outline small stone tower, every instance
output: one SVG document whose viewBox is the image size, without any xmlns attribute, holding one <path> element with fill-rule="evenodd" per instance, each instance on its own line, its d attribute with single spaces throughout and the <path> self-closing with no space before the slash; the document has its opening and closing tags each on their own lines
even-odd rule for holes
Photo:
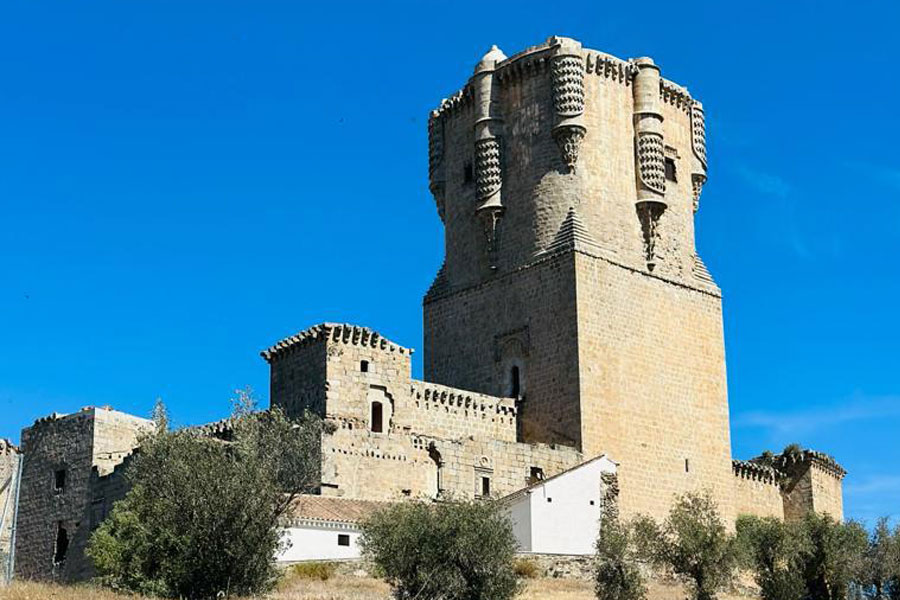
<svg viewBox="0 0 900 600">
<path fill-rule="evenodd" d="M 114 502 L 124 497 L 127 490 L 123 476 L 123 465 L 138 445 L 142 434 L 150 430 L 153 422 L 106 408 L 87 407 L 75 413 L 66 415 L 55 414 L 38 420 L 31 426 L 23 430 L 21 438 L 24 461 L 22 465 L 20 501 L 16 539 L 16 577 L 31 579 L 71 581 L 86 579 L 93 574 L 92 566 L 83 551 L 92 532 L 109 513 Z"/>
<path fill-rule="evenodd" d="M 650 58 L 623 60 L 584 47 L 573 39 L 555 37 L 508 58 L 495 46 L 479 61 L 469 82 L 432 112 L 429 122 L 429 184 L 445 229 L 445 261 L 424 301 L 424 366 L 426 380 L 479 392 L 520 397 L 521 440 L 573 445 L 590 457 L 604 452 L 620 463 L 623 512 L 665 513 L 673 494 L 696 488 L 713 489 L 725 514 L 732 512 L 732 480 L 721 295 L 695 249 L 694 219 L 707 169 L 703 108 L 684 88 L 662 77 L 660 69 Z"/>
</svg>

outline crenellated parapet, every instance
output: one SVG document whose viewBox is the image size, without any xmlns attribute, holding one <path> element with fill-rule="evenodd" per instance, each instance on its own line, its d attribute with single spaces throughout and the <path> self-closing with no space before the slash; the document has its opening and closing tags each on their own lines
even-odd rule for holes
<svg viewBox="0 0 900 600">
<path fill-rule="evenodd" d="M 843 518 L 842 481 L 847 472 L 831 455 L 791 445 L 780 454 L 765 453 L 748 461 L 733 460 L 733 471 L 736 478 L 735 500 L 741 512 L 766 516 L 775 516 L 790 521 L 798 520 L 810 512 L 829 514 L 838 519 Z M 776 487 L 779 492 L 776 504 L 774 496 L 759 485 Z"/>
<path fill-rule="evenodd" d="M 750 461 L 732 459 L 732 469 L 735 476 L 742 479 L 760 482 L 772 485 L 777 486 L 783 477 L 783 475 L 770 466 L 764 465 Z"/>
<path fill-rule="evenodd" d="M 259 354 L 270 363 L 311 344 L 327 341 L 354 346 L 366 347 L 407 356 L 412 354 L 413 350 L 394 343 L 370 328 L 346 324 L 325 322 L 311 327 L 281 340 Z"/>
<path fill-rule="evenodd" d="M 512 442 L 516 441 L 517 419 L 516 399 L 492 396 L 412 379 L 410 383 L 410 399 L 408 405 L 411 412 L 404 420 L 413 431 L 447 439 L 470 437 L 477 439 L 494 439 Z"/>
<path fill-rule="evenodd" d="M 773 467 L 786 475 L 791 476 L 808 468 L 813 468 L 836 479 L 841 480 L 846 476 L 847 472 L 833 457 L 827 454 L 809 449 L 802 449 L 795 451 L 790 451 L 775 455 L 770 458 L 758 457 L 752 460 L 756 462 L 770 461 Z"/>
</svg>

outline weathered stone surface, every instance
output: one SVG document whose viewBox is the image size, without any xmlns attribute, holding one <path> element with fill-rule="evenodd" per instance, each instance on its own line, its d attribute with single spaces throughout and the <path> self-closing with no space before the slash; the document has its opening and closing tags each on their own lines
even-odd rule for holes
<svg viewBox="0 0 900 600">
<path fill-rule="evenodd" d="M 86 408 L 76 413 L 67 415 L 53 415 L 40 419 L 22 432 L 22 450 L 24 454 L 16 545 L 16 575 L 23 578 L 78 580 L 91 576 L 91 567 L 84 554 L 84 548 L 91 532 L 108 513 L 113 502 L 121 498 L 126 490 L 119 466 L 133 451 L 138 444 L 138 436 L 150 426 L 150 421 L 106 408 Z M 59 547 L 60 543 L 67 545 L 64 560 Z"/>
<path fill-rule="evenodd" d="M 16 496 L 17 474 L 19 467 L 20 453 L 18 448 L 7 440 L 0 439 L 0 581 L 4 580 L 6 565 L 5 559 L 9 556 Z"/>
</svg>

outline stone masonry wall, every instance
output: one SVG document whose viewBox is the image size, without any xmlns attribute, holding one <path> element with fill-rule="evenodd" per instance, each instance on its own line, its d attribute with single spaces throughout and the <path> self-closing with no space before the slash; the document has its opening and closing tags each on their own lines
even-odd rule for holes
<svg viewBox="0 0 900 600">
<path fill-rule="evenodd" d="M 510 372 L 513 365 L 520 368 L 522 402 L 519 408 L 521 427 L 520 441 L 564 444 L 578 447 L 580 443 L 580 415 L 577 401 L 579 380 L 574 260 L 570 254 L 549 256 L 531 265 L 471 288 L 427 299 L 424 305 L 425 339 L 425 380 L 499 396 L 510 394 Z"/>
<path fill-rule="evenodd" d="M 830 515 L 837 520 L 843 520 L 844 513 L 843 508 L 842 478 L 834 474 L 830 469 L 824 468 L 814 462 L 810 471 L 812 487 L 813 503 L 812 509 L 817 513 Z"/>
<path fill-rule="evenodd" d="M 324 377 L 309 368 L 313 381 L 324 380 L 324 414 L 337 428 L 322 438 L 322 494 L 376 500 L 394 500 L 405 497 L 435 497 L 440 494 L 468 498 L 482 494 L 483 477 L 489 478 L 489 495 L 504 495 L 527 485 L 535 469 L 549 476 L 580 463 L 583 456 L 573 448 L 517 443 L 516 401 L 512 398 L 492 396 L 410 379 L 410 350 L 390 343 L 373 332 L 349 325 L 323 325 L 329 331 L 312 340 L 305 337 L 302 347 L 273 357 L 273 372 L 292 368 L 278 363 L 284 360 L 294 366 L 306 356 L 324 356 Z M 288 404 L 287 391 L 273 384 L 275 406 Z M 375 431 L 373 409 L 375 403 L 381 404 L 382 431 Z"/>
<path fill-rule="evenodd" d="M 30 427 L 23 430 L 21 438 L 24 457 L 16 549 L 16 576 L 28 579 L 75 579 L 85 566 L 82 561 L 70 553 L 85 542 L 89 533 L 85 521 L 92 472 L 94 411 L 90 409 L 73 414 L 61 416 L 54 415 L 37 421 Z M 65 560 L 57 561 L 57 540 L 68 545 Z M 57 487 L 56 474 L 64 472 L 62 485 Z"/>
<path fill-rule="evenodd" d="M 6 559 L 9 555 L 13 520 L 15 511 L 16 489 L 16 483 L 20 457 L 18 448 L 6 440 L 0 439 L 0 582 L 5 577 Z"/>
<path fill-rule="evenodd" d="M 137 445 L 141 431 L 151 426 L 148 420 L 103 408 L 88 408 L 70 415 L 56 415 L 40 420 L 22 432 L 23 468 L 16 550 L 16 575 L 24 578 L 72 580 L 85 579 L 92 572 L 89 562 L 84 555 L 84 547 L 96 522 L 92 522 L 93 487 L 100 476 L 111 473 Z"/>
<path fill-rule="evenodd" d="M 287 415 L 294 417 L 301 415 L 305 409 L 320 415 L 324 415 L 324 395 L 326 387 L 325 356 L 325 344 L 306 343 L 308 344 L 298 345 L 276 360 L 271 361 L 270 394 L 273 404 L 281 407 Z"/>
<path fill-rule="evenodd" d="M 446 230 L 446 257 L 442 275 L 451 289 L 462 289 L 530 263 L 535 255 L 551 245 L 570 208 L 578 210 L 587 229 L 600 244 L 616 252 L 619 261 L 641 269 L 646 268 L 643 233 L 635 208 L 638 186 L 635 132 L 634 64 L 563 38 L 553 38 L 497 63 L 492 76 L 496 90 L 490 99 L 500 154 L 499 201 L 503 208 L 493 269 L 487 259 L 487 245 L 481 221 L 475 215 L 477 196 L 475 121 L 483 117 L 477 101 L 478 74 L 433 112 L 429 129 L 432 186 Z M 665 182 L 664 200 L 667 206 L 657 225 L 658 271 L 670 278 L 691 279 L 694 261 L 694 213 L 699 192 L 694 175 L 705 177 L 705 126 L 696 117 L 698 104 L 682 86 L 660 78 L 657 106 L 662 122 L 662 150 L 674 170 Z M 556 72 L 552 66 L 560 43 L 583 74 L 567 81 L 567 86 L 583 89 L 578 120 L 584 132 L 576 153 L 575 169 L 568 168 L 555 135 L 559 120 L 554 92 Z"/>
<path fill-rule="evenodd" d="M 733 461 L 735 516 L 746 515 L 784 519 L 784 504 L 779 482 L 780 478 L 772 468 L 762 468 L 755 464 L 742 461 Z"/>
<path fill-rule="evenodd" d="M 605 453 L 620 462 L 621 508 L 625 516 L 640 512 L 663 518 L 674 495 L 697 489 L 710 489 L 724 515 L 733 515 L 732 498 L 733 482 L 721 307 L 719 295 L 681 285 L 583 253 L 576 253 L 579 353 L 583 451 L 589 456 Z"/>
</svg>

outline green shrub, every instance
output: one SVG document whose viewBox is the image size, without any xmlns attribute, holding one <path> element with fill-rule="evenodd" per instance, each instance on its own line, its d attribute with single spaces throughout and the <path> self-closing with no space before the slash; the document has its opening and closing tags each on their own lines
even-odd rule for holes
<svg viewBox="0 0 900 600">
<path fill-rule="evenodd" d="M 491 502 L 464 502 L 454 501 L 435 504 L 420 502 L 401 503 L 375 513 L 362 527 L 361 545 L 365 556 L 373 561 L 392 588 L 398 600 L 421 598 L 448 600 L 510 600 L 520 588 L 514 567 L 516 543 L 509 520 L 499 505 Z"/>
<path fill-rule="evenodd" d="M 322 581 L 326 581 L 332 577 L 336 571 L 337 565 L 332 562 L 306 562 L 293 565 L 290 570 L 291 575 L 304 579 L 317 579 Z"/>
<path fill-rule="evenodd" d="M 318 482 L 321 422 L 311 415 L 299 423 L 288 420 L 279 409 L 254 414 L 249 394 L 240 397 L 230 437 L 222 439 L 201 435 L 195 430 L 164 431 L 164 411 L 158 411 L 157 431 L 142 441 L 140 450 L 126 473 L 132 488 L 92 536 L 87 551 L 100 576 L 100 581 L 114 588 L 158 596 L 199 599 L 216 597 L 221 591 L 228 595 L 249 595 L 270 589 L 277 579 L 274 555 L 281 542 L 279 520 L 297 493 L 312 491 Z"/>
<path fill-rule="evenodd" d="M 648 517 L 639 518 L 635 525 L 637 544 L 646 558 L 656 565 L 670 570 L 688 582 L 695 600 L 714 600 L 721 589 L 731 582 L 737 563 L 737 550 L 734 536 L 729 534 L 713 500 L 708 493 L 689 493 L 677 498 L 665 522 L 661 526 Z"/>
<path fill-rule="evenodd" d="M 520 578 L 533 579 L 541 576 L 542 570 L 536 561 L 532 559 L 522 558 L 514 560 L 513 568 L 516 575 Z"/>
</svg>

